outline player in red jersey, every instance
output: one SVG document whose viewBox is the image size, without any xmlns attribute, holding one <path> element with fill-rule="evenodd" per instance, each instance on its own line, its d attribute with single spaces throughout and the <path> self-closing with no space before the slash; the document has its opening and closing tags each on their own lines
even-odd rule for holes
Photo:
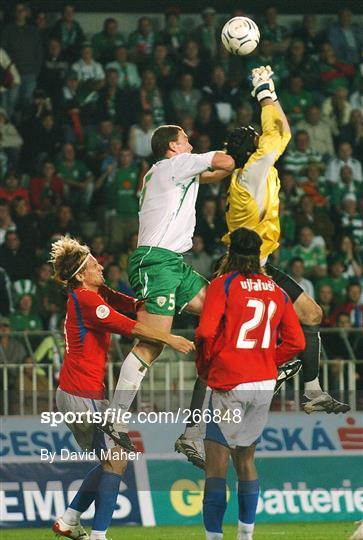
<svg viewBox="0 0 363 540">
<path fill-rule="evenodd" d="M 229 459 L 232 455 L 238 478 L 238 493 L 239 515 L 237 540 L 252 540 L 259 490 L 259 485 L 254 460 L 255 445 L 266 423 L 277 377 L 277 366 L 283 364 L 305 348 L 305 339 L 297 315 L 287 294 L 263 272 L 260 266 L 260 249 L 262 241 L 257 233 L 244 227 L 232 231 L 230 248 L 222 264 L 219 277 L 212 281 L 208 289 L 197 333 L 197 367 L 199 376 L 204 379 L 212 390 L 209 399 L 210 422 L 205 424 L 206 478 L 203 506 L 203 514 L 207 540 L 221 540 L 223 516 L 226 508 L 226 477 Z"/>
<path fill-rule="evenodd" d="M 69 292 L 65 325 L 65 352 L 56 397 L 57 407 L 60 412 L 86 413 L 94 412 L 103 414 L 108 407 L 108 401 L 104 399 L 104 381 L 108 350 L 110 342 L 110 332 L 142 339 L 153 343 L 166 344 L 183 353 L 188 353 L 194 349 L 194 344 L 182 337 L 165 333 L 128 318 L 117 311 L 136 312 L 138 302 L 135 299 L 114 291 L 104 285 L 102 267 L 91 254 L 89 248 L 70 238 L 63 238 L 52 245 L 51 258 L 54 268 L 56 281 L 68 287 Z M 106 540 L 106 531 L 111 521 L 116 504 L 121 476 L 126 468 L 127 462 L 126 454 L 112 439 L 96 429 L 97 425 L 84 414 L 80 423 L 67 424 L 82 450 L 95 450 L 101 463 L 88 473 L 79 490 L 62 517 L 57 519 L 53 526 L 53 531 L 60 536 L 83 540 Z M 95 500 L 95 514 L 90 538 L 80 523 L 80 516 L 90 505 Z M 128 439 L 123 446 L 128 448 Z"/>
</svg>

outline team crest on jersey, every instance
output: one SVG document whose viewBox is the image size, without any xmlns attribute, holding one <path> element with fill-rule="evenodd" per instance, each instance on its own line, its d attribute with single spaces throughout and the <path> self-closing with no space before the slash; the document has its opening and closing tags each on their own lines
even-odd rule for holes
<svg viewBox="0 0 363 540">
<path fill-rule="evenodd" d="M 158 296 L 156 300 L 159 307 L 163 307 L 165 304 L 167 300 L 168 299 L 164 296 Z"/>
<path fill-rule="evenodd" d="M 108 306 L 104 305 L 99 305 L 96 309 L 96 314 L 98 318 L 103 319 L 107 318 L 110 313 L 110 309 Z"/>
</svg>

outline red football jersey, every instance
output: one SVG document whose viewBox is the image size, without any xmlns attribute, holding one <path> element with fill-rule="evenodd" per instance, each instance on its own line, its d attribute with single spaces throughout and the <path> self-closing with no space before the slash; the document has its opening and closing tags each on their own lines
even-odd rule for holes
<svg viewBox="0 0 363 540">
<path fill-rule="evenodd" d="M 277 377 L 277 366 L 292 358 L 305 347 L 305 339 L 297 316 L 288 295 L 265 274 L 256 274 L 247 279 L 238 272 L 231 272 L 212 281 L 208 288 L 199 326 L 197 330 L 197 366 L 199 375 L 207 379 L 211 388 L 227 391 L 242 383 L 273 379 Z M 281 343 L 277 346 L 277 338 L 281 338 Z"/>
<path fill-rule="evenodd" d="M 98 293 L 82 288 L 77 288 L 69 292 L 65 325 L 65 350 L 59 385 L 61 389 L 71 394 L 94 399 L 104 399 L 104 381 L 107 357 L 110 341 L 110 332 L 130 336 L 136 322 L 114 310 L 121 309 L 127 312 L 135 311 L 135 299 L 114 291 L 105 286 L 101 286 Z"/>
</svg>

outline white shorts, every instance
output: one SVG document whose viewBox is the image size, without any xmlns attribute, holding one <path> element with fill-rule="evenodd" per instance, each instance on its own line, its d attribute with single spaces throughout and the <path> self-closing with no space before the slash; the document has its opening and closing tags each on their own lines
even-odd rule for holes
<svg viewBox="0 0 363 540">
<path fill-rule="evenodd" d="M 82 423 L 70 423 L 66 422 L 68 428 L 69 428 L 81 449 L 90 451 L 95 450 L 98 456 L 101 449 L 106 450 L 116 446 L 115 442 L 107 435 L 97 429 L 97 424 L 88 421 L 85 417 Z M 58 387 L 56 394 L 56 402 L 58 410 L 64 414 L 68 412 L 104 412 L 109 406 L 109 400 L 97 400 L 85 398 L 67 393 Z"/>
<path fill-rule="evenodd" d="M 243 383 L 226 392 L 211 390 L 208 407 L 211 417 L 211 421 L 204 424 L 201 428 L 205 440 L 210 440 L 231 448 L 251 446 L 253 443 L 257 443 L 267 422 L 268 414 L 274 391 L 276 380 L 273 379 L 255 382 Z"/>
</svg>

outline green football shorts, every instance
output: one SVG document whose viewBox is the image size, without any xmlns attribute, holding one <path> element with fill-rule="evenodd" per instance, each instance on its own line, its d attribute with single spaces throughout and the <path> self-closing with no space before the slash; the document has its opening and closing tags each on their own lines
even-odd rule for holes
<svg viewBox="0 0 363 540">
<path fill-rule="evenodd" d="M 139 246 L 129 258 L 128 273 L 130 284 L 138 299 L 144 299 L 147 312 L 154 314 L 174 316 L 175 312 L 180 312 L 198 293 L 203 287 L 207 285 L 208 281 L 184 262 L 182 255 L 163 248 Z"/>
</svg>

